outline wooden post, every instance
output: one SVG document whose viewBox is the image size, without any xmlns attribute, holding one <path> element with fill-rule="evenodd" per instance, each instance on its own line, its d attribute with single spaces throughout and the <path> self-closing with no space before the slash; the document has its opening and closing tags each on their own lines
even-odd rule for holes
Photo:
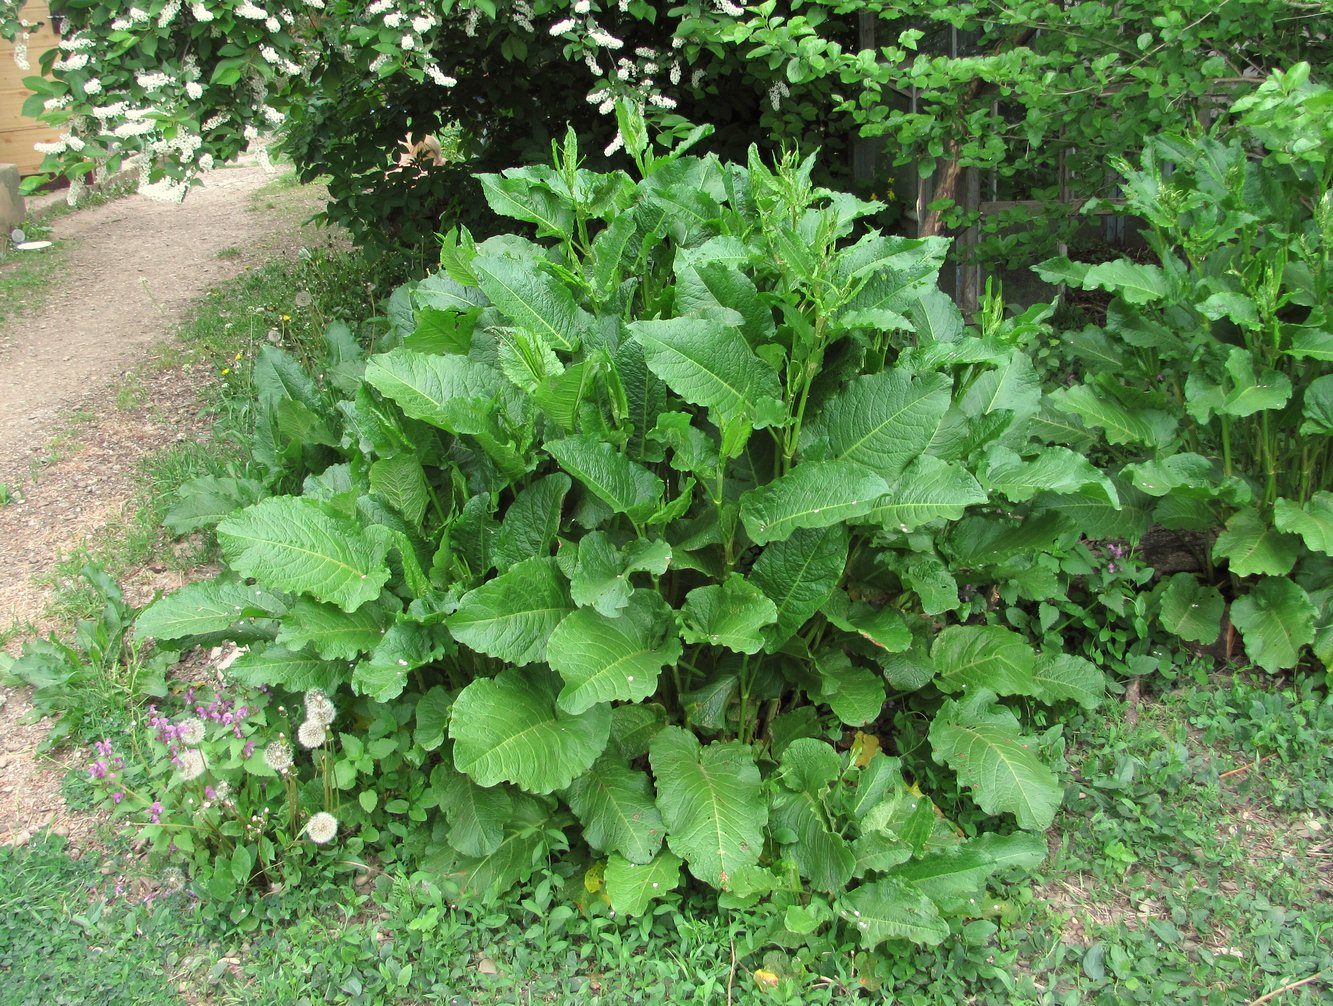
<svg viewBox="0 0 1333 1006">
<path fill-rule="evenodd" d="M 975 315 L 979 307 L 981 287 L 981 269 L 978 259 L 978 246 L 980 230 L 979 218 L 961 232 L 956 241 L 956 259 L 959 278 L 958 291 L 958 302 L 964 316 L 970 318 Z M 964 169 L 962 189 L 962 210 L 969 215 L 979 214 L 981 204 L 980 193 L 980 173 L 975 167 Z"/>
</svg>

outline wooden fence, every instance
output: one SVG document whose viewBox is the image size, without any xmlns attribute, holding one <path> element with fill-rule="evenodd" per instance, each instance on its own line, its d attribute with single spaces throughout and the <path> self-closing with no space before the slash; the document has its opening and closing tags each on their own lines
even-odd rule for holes
<svg viewBox="0 0 1333 1006">
<path fill-rule="evenodd" d="M 43 22 L 41 29 L 32 33 L 27 42 L 27 56 L 31 69 L 22 71 L 15 63 L 13 44 L 0 40 L 0 163 L 16 163 L 21 174 L 31 174 L 37 171 L 44 156 L 33 149 L 36 142 L 55 142 L 59 131 L 22 116 L 21 108 L 31 92 L 21 84 L 24 77 L 39 74 L 40 56 L 59 42 L 50 25 L 47 0 L 31 0 L 21 9 L 25 20 Z"/>
</svg>

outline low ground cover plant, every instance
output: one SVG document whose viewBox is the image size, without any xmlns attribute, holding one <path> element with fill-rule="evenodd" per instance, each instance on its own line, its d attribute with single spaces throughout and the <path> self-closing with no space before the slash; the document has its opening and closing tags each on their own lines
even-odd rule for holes
<svg viewBox="0 0 1333 1006">
<path fill-rule="evenodd" d="M 403 288 L 389 303 L 390 332 L 363 365 L 345 370 L 338 435 L 320 438 L 340 459 L 306 478 L 302 494 L 271 497 L 222 518 L 216 531 L 229 572 L 161 599 L 141 616 L 136 634 L 177 648 L 226 638 L 247 648 L 228 668 L 234 680 L 286 690 L 322 689 L 349 728 L 327 738 L 342 835 L 376 835 L 383 811 L 395 819 L 406 854 L 465 897 L 510 887 L 553 854 L 569 852 L 618 913 L 638 915 L 691 874 L 726 906 L 755 908 L 773 940 L 814 949 L 841 926 L 871 948 L 888 939 L 938 944 L 963 920 L 983 914 L 990 878 L 1039 862 L 1060 800 L 1060 727 L 1026 735 L 1018 714 L 1029 703 L 1097 705 L 1104 687 L 1097 667 L 987 621 L 996 605 L 1036 605 L 1062 590 L 1061 556 L 1079 537 L 1065 506 L 1113 510 L 1120 504 L 1113 481 L 1059 440 L 1024 341 L 1043 309 L 1012 319 L 993 301 L 975 331 L 935 285 L 946 242 L 892 238 L 857 225 L 878 206 L 811 184 L 811 159 L 739 164 L 650 149 L 641 119 L 625 104 L 620 127 L 640 177 L 582 169 L 573 134 L 553 150 L 553 164 L 481 177 L 492 210 L 529 226 L 476 244 L 463 230 L 445 236 L 439 273 Z M 276 411 L 302 416 L 310 379 L 274 355 Z M 375 784 L 376 760 L 402 767 L 389 786 Z"/>
</svg>

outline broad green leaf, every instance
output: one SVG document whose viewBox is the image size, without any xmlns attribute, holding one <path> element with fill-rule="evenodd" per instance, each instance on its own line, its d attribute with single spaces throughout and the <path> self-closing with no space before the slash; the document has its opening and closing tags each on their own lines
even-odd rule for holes
<svg viewBox="0 0 1333 1006">
<path fill-rule="evenodd" d="M 427 355 L 400 348 L 372 357 L 367 364 L 365 380 L 383 395 L 397 404 L 406 415 L 455 434 L 470 434 L 482 432 L 485 426 L 478 418 L 493 413 L 504 387 L 504 380 L 499 372 L 466 356 L 450 355 Z"/>
<path fill-rule="evenodd" d="M 435 661 L 453 651 L 453 645 L 446 632 L 440 626 L 429 626 L 409 621 L 400 621 L 390 627 L 368 659 L 355 663 L 351 684 L 357 694 L 367 695 L 378 702 L 388 702 L 401 694 L 412 671 Z"/>
<path fill-rule="evenodd" d="M 412 301 L 417 308 L 445 313 L 465 312 L 486 305 L 486 298 L 473 286 L 464 285 L 460 278 L 451 276 L 446 272 L 442 271 L 424 277 L 412 290 Z M 466 353 L 469 346 L 465 345 L 455 351 Z M 475 281 L 475 276 L 465 278 L 470 282 Z"/>
<path fill-rule="evenodd" d="M 839 901 L 842 918 L 857 929 L 862 944 L 870 951 L 886 940 L 903 940 L 930 946 L 937 945 L 949 936 L 949 927 L 934 904 L 920 889 L 902 879 L 886 878 L 857 887 Z"/>
<path fill-rule="evenodd" d="M 1028 355 L 1019 349 L 1014 349 L 1002 364 L 983 373 L 965 392 L 958 404 L 964 415 L 973 418 L 989 415 L 1002 410 L 1024 418 L 1037 414 L 1040 410 L 1042 395 L 1041 382 Z"/>
<path fill-rule="evenodd" d="M 575 304 L 572 292 L 553 276 L 539 269 L 536 262 L 521 262 L 508 258 L 479 256 L 471 262 L 481 288 L 495 306 L 516 326 L 532 332 L 560 350 L 571 352 L 579 348 L 584 334 L 595 326 L 594 318 Z"/>
<path fill-rule="evenodd" d="M 1071 519 L 1086 537 L 1095 540 L 1128 540 L 1132 545 L 1141 540 L 1153 522 L 1144 495 L 1127 482 L 1120 482 L 1116 487 L 1121 506 L 1116 507 L 1105 498 L 1105 494 L 1097 491 L 1068 494 L 1041 494 L 1034 498 L 1032 505 L 1034 511 L 1052 511 Z"/>
<path fill-rule="evenodd" d="M 1317 611 L 1304 590 L 1291 580 L 1273 576 L 1260 578 L 1248 593 L 1231 604 L 1231 620 L 1240 633 L 1248 656 L 1257 665 L 1271 673 L 1297 666 L 1302 648 L 1314 642 L 1314 624 Z"/>
<path fill-rule="evenodd" d="M 635 522 L 641 522 L 653 513 L 661 502 L 664 487 L 662 481 L 649 470 L 626 457 L 610 444 L 588 435 L 578 435 L 546 443 L 545 448 L 556 460 L 564 470 L 572 475 L 616 513 L 623 513 Z"/>
<path fill-rule="evenodd" d="M 1031 267 L 1044 282 L 1056 285 L 1071 285 L 1081 289 L 1089 267 L 1086 263 L 1073 262 L 1063 255 L 1047 259 Z"/>
<path fill-rule="evenodd" d="M 965 700 L 945 700 L 927 732 L 934 760 L 953 769 L 962 785 L 970 788 L 978 805 L 988 814 L 1013 812 L 1020 828 L 1031 830 L 1048 829 L 1062 800 L 1063 789 L 1056 777 L 1034 753 L 1035 739 L 1022 736 L 1016 715 L 996 702 L 996 694 L 985 688 L 974 688 Z"/>
<path fill-rule="evenodd" d="M 654 800 L 652 785 L 646 773 L 609 758 L 602 758 L 589 771 L 576 778 L 563 795 L 583 827 L 583 838 L 593 848 L 606 853 L 618 853 L 631 863 L 648 864 L 660 849 L 665 836 L 665 827 Z"/>
<path fill-rule="evenodd" d="M 540 388 L 561 377 L 565 371 L 565 367 L 551 347 L 539 335 L 518 329 L 511 329 L 496 334 L 496 357 L 499 368 L 514 386 L 524 393 L 532 395 Z"/>
<path fill-rule="evenodd" d="M 848 461 L 799 463 L 785 475 L 743 494 L 740 501 L 741 519 L 750 538 L 757 544 L 785 540 L 797 528 L 824 528 L 867 513 L 889 492 L 889 484 L 872 470 Z"/>
<path fill-rule="evenodd" d="M 503 842 L 505 825 L 512 816 L 513 804 L 509 790 L 505 786 L 482 787 L 447 764 L 440 764 L 431 772 L 431 783 L 438 805 L 443 811 L 448 825 L 447 840 L 452 847 L 466 856 L 481 857 L 493 854 Z"/>
<path fill-rule="evenodd" d="M 929 445 L 950 403 L 952 382 L 943 374 L 927 374 L 914 377 L 903 370 L 886 370 L 854 380 L 825 405 L 809 432 L 814 439 L 827 439 L 830 460 L 856 462 L 869 468 L 886 480 L 895 478 Z"/>
<path fill-rule="evenodd" d="M 844 526 L 839 524 L 825 528 L 796 530 L 785 540 L 767 545 L 750 571 L 749 580 L 763 591 L 775 605 L 777 612 L 775 625 L 765 630 L 765 650 L 770 653 L 782 647 L 829 598 L 841 579 L 848 557 L 848 536 Z"/>
<path fill-rule="evenodd" d="M 539 808 L 534 801 L 523 805 L 525 811 L 507 822 L 500 844 L 490 853 L 477 857 L 453 856 L 448 875 L 458 886 L 460 898 L 494 898 L 515 885 L 526 881 L 532 874 L 538 862 L 545 858 L 547 847 L 544 837 L 544 821 Z"/>
<path fill-rule="evenodd" d="M 1322 330 L 1300 330 L 1293 336 L 1288 354 L 1293 356 L 1327 362 L 1333 362 L 1333 333 Z"/>
<path fill-rule="evenodd" d="M 401 455 L 379 460 L 370 466 L 369 477 L 371 491 L 380 497 L 418 530 L 428 504 L 428 491 L 422 463 L 414 456 Z"/>
<path fill-rule="evenodd" d="M 1304 419 L 1298 431 L 1302 435 L 1317 435 L 1328 436 L 1333 435 L 1333 373 L 1316 379 L 1305 387 L 1302 397 L 1302 414 Z"/>
<path fill-rule="evenodd" d="M 774 800 L 770 816 L 769 827 L 776 835 L 783 835 L 783 854 L 794 862 L 799 872 L 816 891 L 837 892 L 844 889 L 855 871 L 856 859 L 848 842 L 828 825 L 822 803 L 818 798 L 806 793 L 781 792 Z"/>
<path fill-rule="evenodd" d="M 899 478 L 890 484 L 886 501 L 875 507 L 859 523 L 872 523 L 906 532 L 937 520 L 956 520 L 962 517 L 968 507 L 986 502 L 989 496 L 965 466 L 924 454 L 915 460 Z"/>
<path fill-rule="evenodd" d="M 944 562 L 933 556 L 922 556 L 911 561 L 905 570 L 900 570 L 900 575 L 905 586 L 916 592 L 920 601 L 922 612 L 927 615 L 936 615 L 959 608 L 961 600 L 957 581 Z"/>
<path fill-rule="evenodd" d="M 649 437 L 654 443 L 670 449 L 672 453 L 670 460 L 671 467 L 678 471 L 695 473 L 706 482 L 714 482 L 720 461 L 718 443 L 704 431 L 693 425 L 690 415 L 678 412 L 666 412 L 659 415 L 655 425 L 649 430 Z"/>
<path fill-rule="evenodd" d="M 140 640 L 152 638 L 163 642 L 225 631 L 238 622 L 250 618 L 273 618 L 283 615 L 287 609 L 279 599 L 260 587 L 247 585 L 234 580 L 222 581 L 215 580 L 188 584 L 156 600 L 141 612 L 135 622 L 135 637 Z"/>
<path fill-rule="evenodd" d="M 1173 425 L 1168 418 L 1165 430 L 1161 419 L 1146 416 L 1129 408 L 1109 395 L 1106 390 L 1091 384 L 1082 384 L 1066 389 L 1059 389 L 1049 394 L 1048 399 L 1056 409 L 1079 416 L 1087 425 L 1100 428 L 1104 431 L 1107 442 L 1114 445 L 1132 443 L 1154 446 L 1162 446 Z"/>
<path fill-rule="evenodd" d="M 925 346 L 935 343 L 946 343 L 955 341 L 963 334 L 965 327 L 961 311 L 951 298 L 941 290 L 936 288 L 924 292 L 909 310 L 908 317 L 921 345 Z"/>
<path fill-rule="evenodd" d="M 259 502 L 268 494 L 264 483 L 254 479 L 210 476 L 202 476 L 187 481 L 178 488 L 176 500 L 163 515 L 163 524 L 176 535 L 183 535 L 201 528 L 214 526 L 223 518 L 243 507 Z"/>
<path fill-rule="evenodd" d="M 889 685 L 900 691 L 914 691 L 934 680 L 936 670 L 930 657 L 924 634 L 919 631 L 913 635 L 911 647 L 904 652 L 881 655 L 880 662 L 885 678 Z"/>
<path fill-rule="evenodd" d="M 380 604 L 366 604 L 348 614 L 335 606 L 297 597 L 282 622 L 276 642 L 295 650 L 309 646 L 322 657 L 329 659 L 354 659 L 360 654 L 370 652 L 380 643 L 389 620 L 388 613 Z"/>
<path fill-rule="evenodd" d="M 1033 675 L 1033 686 L 1031 694 L 1038 700 L 1048 704 L 1072 700 L 1087 709 L 1096 708 L 1102 700 L 1105 689 L 1105 679 L 1103 673 L 1089 661 L 1073 654 L 1043 653 L 1037 659 Z"/>
<path fill-rule="evenodd" d="M 631 338 L 621 343 L 614 356 L 614 370 L 624 391 L 628 413 L 626 418 L 631 428 L 626 448 L 632 459 L 649 462 L 660 460 L 660 453 L 650 453 L 649 435 L 661 421 L 667 399 L 665 383 L 647 368 L 642 345 Z M 689 417 L 681 414 L 688 426 Z"/>
<path fill-rule="evenodd" d="M 1300 535 L 1309 551 L 1333 555 L 1333 492 L 1320 491 L 1315 493 L 1304 506 L 1285 499 L 1276 500 L 1274 511 L 1275 526 L 1278 531 Z"/>
<path fill-rule="evenodd" d="M 579 606 L 590 606 L 609 618 L 615 617 L 629 602 L 632 592 L 630 577 L 634 572 L 648 572 L 656 576 L 662 576 L 671 565 L 672 549 L 666 542 L 656 539 L 632 539 L 622 551 L 614 545 L 604 532 L 592 531 L 579 540 L 577 564 L 571 579 L 571 595 Z"/>
<path fill-rule="evenodd" d="M 656 691 L 658 674 L 664 666 L 674 665 L 683 652 L 671 609 L 657 592 L 637 590 L 617 617 L 609 617 L 591 608 L 581 608 L 569 613 L 551 633 L 547 650 L 547 662 L 565 681 L 557 702 L 564 711 L 577 714 L 599 703 L 615 700 L 641 702 Z"/>
<path fill-rule="evenodd" d="M 587 264 L 593 294 L 601 303 L 610 299 L 624 277 L 624 267 L 632 264 L 639 234 L 639 222 L 634 210 L 629 210 L 616 215 L 609 225 L 594 238 Z"/>
<path fill-rule="evenodd" d="M 553 557 L 538 557 L 517 563 L 505 573 L 464 594 L 455 612 L 445 620 L 450 631 L 458 641 L 474 650 L 518 666 L 543 660 L 548 638 L 558 624 L 574 607 Z"/>
<path fill-rule="evenodd" d="M 741 331 L 751 346 L 758 346 L 772 340 L 775 326 L 771 307 L 763 302 L 752 280 L 733 264 L 723 261 L 693 262 L 682 267 L 679 256 L 677 260 L 676 310 L 679 315 L 711 316 L 723 320 L 718 312 L 728 312 L 739 319 Z"/>
<path fill-rule="evenodd" d="M 873 831 L 861 835 L 854 840 L 851 847 L 855 861 L 853 876 L 861 879 L 870 873 L 883 873 L 910 859 L 913 854 L 913 847 L 907 842 L 896 835 L 885 831 Z"/>
<path fill-rule="evenodd" d="M 374 544 L 354 520 L 328 515 L 316 501 L 298 497 L 273 497 L 225 519 L 218 525 L 218 540 L 227 561 L 240 575 L 278 589 L 307 594 L 337 605 L 348 612 L 377 597 L 390 575 L 383 546 Z"/>
<path fill-rule="evenodd" d="M 678 886 L 682 860 L 670 851 L 663 848 L 650 863 L 641 865 L 633 863 L 621 856 L 613 854 L 608 859 L 604 877 L 607 891 L 613 909 L 622 915 L 635 916 L 644 914 L 653 902 Z"/>
<path fill-rule="evenodd" d="M 696 877 L 713 887 L 726 890 L 732 873 L 757 864 L 763 848 L 765 827 L 768 817 L 767 804 L 761 792 L 760 777 L 749 746 L 736 742 L 715 742 L 704 748 L 693 734 L 672 725 L 659 732 L 651 744 L 649 757 L 658 792 L 657 804 L 667 828 L 670 850 L 684 859 Z"/>
<path fill-rule="evenodd" d="M 1002 695 L 1032 695 L 1036 686 L 1034 679 L 1037 658 L 1030 645 L 1019 634 L 1000 626 L 950 625 L 939 633 L 931 649 L 931 659 L 937 672 L 936 683 L 942 691 L 955 692 L 968 687 L 989 689 Z"/>
<path fill-rule="evenodd" d="M 531 168 L 510 168 L 499 174 L 483 173 L 477 175 L 488 205 L 495 213 L 538 225 L 538 237 L 552 237 L 563 239 L 570 236 L 573 222 L 573 207 L 568 195 L 554 193 L 549 186 L 535 182 L 531 175 Z"/>
<path fill-rule="evenodd" d="M 937 824 L 936 809 L 932 802 L 913 789 L 909 790 L 899 779 L 892 791 L 862 815 L 859 826 L 863 834 L 878 833 L 907 844 L 912 855 L 920 855 L 929 842 Z M 899 853 L 885 850 L 881 847 L 880 851 L 888 856 L 899 857 Z"/>
<path fill-rule="evenodd" d="M 1235 512 L 1215 541 L 1212 552 L 1214 560 L 1227 559 L 1230 572 L 1239 577 L 1261 574 L 1280 576 L 1287 574 L 1295 563 L 1299 553 L 1296 537 L 1274 530 L 1253 507 Z"/>
<path fill-rule="evenodd" d="M 839 652 L 821 655 L 818 661 L 821 682 L 820 699 L 826 703 L 843 724 L 853 727 L 861 726 L 877 719 L 884 706 L 886 695 L 883 681 L 880 675 L 866 668 L 854 665 L 846 655 Z"/>
<path fill-rule="evenodd" d="M 836 591 L 822 608 L 825 616 L 831 623 L 846 632 L 859 636 L 881 650 L 888 652 L 901 652 L 911 645 L 912 635 L 900 612 L 887 605 L 877 608 L 864 601 L 850 601 L 845 592 Z"/>
<path fill-rule="evenodd" d="M 666 725 L 667 719 L 665 709 L 659 704 L 619 705 L 613 708 L 611 730 L 607 753 L 608 758 L 613 754 L 625 761 L 631 761 L 647 753 L 651 740 Z"/>
<path fill-rule="evenodd" d="M 265 411 L 275 411 L 284 399 L 297 403 L 310 412 L 320 414 L 323 410 L 320 394 L 312 379 L 296 359 L 286 351 L 270 345 L 262 345 L 253 367 L 252 378 L 256 396 Z"/>
<path fill-rule="evenodd" d="M 1182 572 L 1171 576 L 1160 596 L 1160 620 L 1167 629 L 1181 638 L 1206 645 L 1214 642 L 1218 637 L 1225 608 L 1225 602 L 1216 587 L 1200 583 L 1195 575 Z"/>
<path fill-rule="evenodd" d="M 446 735 L 450 710 L 453 699 L 452 694 L 443 687 L 438 685 L 431 688 L 417 699 L 414 716 L 413 743 L 428 751 L 433 751 L 440 747 Z"/>
<path fill-rule="evenodd" d="M 1118 495 L 1113 483 L 1084 457 L 1062 447 L 1044 447 L 1032 458 L 1024 459 L 1007 447 L 995 446 L 988 452 L 985 464 L 979 473 L 982 480 L 991 490 L 1001 493 L 1013 502 L 1027 501 L 1040 492 L 1063 494 L 1077 493 L 1088 487 L 1100 488 L 1112 504 L 1118 504 Z"/>
<path fill-rule="evenodd" d="M 1045 835 L 1017 831 L 1003 836 L 996 832 L 986 832 L 967 842 L 970 847 L 979 849 L 992 859 L 999 871 L 1013 869 L 1032 870 L 1045 861 L 1050 852 Z"/>
<path fill-rule="evenodd" d="M 228 677 L 246 685 L 282 687 L 295 693 L 317 688 L 333 693 L 348 681 L 347 665 L 340 661 L 330 661 L 305 652 L 294 652 L 278 645 L 251 646 L 228 667 Z"/>
<path fill-rule="evenodd" d="M 1199 422 L 1206 424 L 1214 413 L 1236 417 L 1247 417 L 1257 412 L 1282 408 L 1290 397 L 1292 389 L 1290 381 L 1284 374 L 1271 369 L 1257 375 L 1251 353 L 1239 347 L 1233 347 L 1229 353 L 1225 368 L 1229 379 L 1222 385 L 1212 385 L 1199 371 L 1191 371 L 1185 383 L 1186 410 Z"/>
<path fill-rule="evenodd" d="M 987 881 L 997 868 L 996 862 L 980 848 L 970 843 L 943 850 L 928 853 L 919 859 L 895 867 L 890 873 L 891 877 L 905 881 L 924 893 L 943 912 L 954 914 L 975 914 L 984 897 Z"/>
<path fill-rule="evenodd" d="M 784 786 L 793 791 L 817 797 L 824 793 L 842 774 L 842 758 L 826 741 L 808 737 L 795 739 L 781 754 L 780 778 Z"/>
<path fill-rule="evenodd" d="M 455 698 L 448 732 L 454 743 L 454 765 L 483 787 L 509 781 L 529 792 L 543 794 L 568 787 L 573 780 L 588 771 L 606 747 L 611 725 L 609 706 L 597 705 L 576 716 L 556 708 L 553 676 L 541 669 L 530 670 L 506 669 L 494 678 L 476 678 Z"/>
<path fill-rule="evenodd" d="M 556 473 L 538 480 L 522 490 L 507 510 L 495 539 L 493 553 L 497 569 L 502 573 L 525 559 L 548 556 L 559 531 L 563 502 L 571 486 L 570 478 L 561 473 Z"/>
<path fill-rule="evenodd" d="M 1157 265 L 1133 263 L 1126 259 L 1120 259 L 1093 265 L 1088 268 L 1078 285 L 1086 289 L 1103 289 L 1117 294 L 1131 305 L 1141 305 L 1161 300 L 1169 294 L 1171 287 L 1166 273 Z"/>
<path fill-rule="evenodd" d="M 757 426 L 771 424 L 761 421 L 764 403 L 778 404 L 782 396 L 777 372 L 752 351 L 739 331 L 712 320 L 696 318 L 676 318 L 667 320 L 634 322 L 629 326 L 634 338 L 642 345 L 647 366 L 684 400 L 717 412 L 719 428 L 736 419 L 744 419 Z"/>
<path fill-rule="evenodd" d="M 454 561 L 463 569 L 464 579 L 475 579 L 485 574 L 494 565 L 493 548 L 498 529 L 492 515 L 492 501 L 489 493 L 481 493 L 468 499 L 457 516 L 451 522 L 434 559 L 433 566 L 447 571 L 449 562 Z"/>
<path fill-rule="evenodd" d="M 777 612 L 775 604 L 760 589 L 737 574 L 732 574 L 720 584 L 712 584 L 694 589 L 687 594 L 681 613 L 683 639 L 690 643 L 703 643 L 724 647 L 740 653 L 756 653 L 764 644 L 763 628 L 776 622 Z"/>
</svg>

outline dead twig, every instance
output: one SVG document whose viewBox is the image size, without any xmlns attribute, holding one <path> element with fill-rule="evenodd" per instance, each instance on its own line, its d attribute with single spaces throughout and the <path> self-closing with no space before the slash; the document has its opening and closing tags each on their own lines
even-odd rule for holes
<svg viewBox="0 0 1333 1006">
<path fill-rule="evenodd" d="M 1273 999 L 1280 994 L 1304 986 L 1320 979 L 1326 973 L 1322 970 L 1303 979 L 1286 984 L 1262 996 L 1251 1001 L 1247 1006 L 1258 1006 Z"/>
<path fill-rule="evenodd" d="M 1275 757 L 1275 754 L 1270 754 L 1260 758 L 1252 763 L 1247 763 L 1221 774 L 1218 779 L 1226 779 L 1243 773 Z"/>
<path fill-rule="evenodd" d="M 1140 679 L 1134 676 L 1127 687 L 1125 697 L 1125 722 L 1127 728 L 1132 729 L 1137 726 L 1139 718 L 1138 708 L 1140 700 Z"/>
</svg>

